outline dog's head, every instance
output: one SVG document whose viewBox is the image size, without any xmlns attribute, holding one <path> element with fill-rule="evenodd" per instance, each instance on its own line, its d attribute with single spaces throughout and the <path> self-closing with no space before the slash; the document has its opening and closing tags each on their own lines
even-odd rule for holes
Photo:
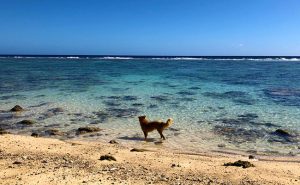
<svg viewBox="0 0 300 185">
<path fill-rule="evenodd" d="M 146 116 L 144 115 L 142 116 L 137 117 L 139 118 L 139 121 L 142 121 L 146 119 Z"/>
</svg>

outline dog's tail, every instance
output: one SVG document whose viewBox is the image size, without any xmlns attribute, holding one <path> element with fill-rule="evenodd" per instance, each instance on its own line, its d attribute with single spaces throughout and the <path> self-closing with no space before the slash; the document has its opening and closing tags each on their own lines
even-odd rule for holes
<svg viewBox="0 0 300 185">
<path fill-rule="evenodd" d="M 173 123 L 173 119 L 171 118 L 169 118 L 166 122 L 166 124 L 165 122 L 166 127 L 170 127 Z"/>
</svg>

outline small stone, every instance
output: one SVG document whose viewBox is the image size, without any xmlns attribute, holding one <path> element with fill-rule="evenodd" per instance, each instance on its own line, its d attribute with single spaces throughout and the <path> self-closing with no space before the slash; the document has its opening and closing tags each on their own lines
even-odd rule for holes
<svg viewBox="0 0 300 185">
<path fill-rule="evenodd" d="M 118 142 L 114 140 L 112 140 L 108 142 L 111 144 L 118 144 Z"/>
<path fill-rule="evenodd" d="M 227 146 L 224 144 L 218 144 L 217 146 L 221 148 L 223 148 Z"/>
<path fill-rule="evenodd" d="M 13 107 L 10 111 L 15 112 L 23 111 L 24 110 L 21 106 L 17 105 Z"/>
<path fill-rule="evenodd" d="M 255 159 L 255 156 L 251 155 L 250 154 L 248 158 L 251 159 Z"/>
<path fill-rule="evenodd" d="M 98 160 L 104 160 L 113 161 L 111 160 L 116 161 L 116 158 L 110 155 L 104 155 L 100 156 L 100 159 Z"/>
<path fill-rule="evenodd" d="M 22 164 L 22 162 L 20 161 L 17 161 L 13 162 L 13 164 Z"/>
<path fill-rule="evenodd" d="M 31 134 L 32 137 L 40 137 L 40 135 L 39 134 L 34 132 L 34 133 Z"/>
<path fill-rule="evenodd" d="M 172 164 L 171 166 L 172 168 L 176 167 L 176 164 Z"/>
<path fill-rule="evenodd" d="M 41 163 L 48 163 L 48 161 L 46 160 L 42 160 Z"/>
</svg>

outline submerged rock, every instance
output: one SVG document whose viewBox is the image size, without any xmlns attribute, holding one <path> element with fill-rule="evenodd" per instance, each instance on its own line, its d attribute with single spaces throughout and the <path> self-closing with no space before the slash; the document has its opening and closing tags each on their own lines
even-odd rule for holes
<svg viewBox="0 0 300 185">
<path fill-rule="evenodd" d="M 23 120 L 17 123 L 18 124 L 25 125 L 29 126 L 34 124 L 36 123 L 32 120 Z"/>
<path fill-rule="evenodd" d="M 53 112 L 55 114 L 64 112 L 64 109 L 60 107 L 56 107 L 58 108 L 49 109 L 48 111 Z"/>
<path fill-rule="evenodd" d="M 233 166 L 247 168 L 251 167 L 255 167 L 253 164 L 248 161 L 243 161 L 239 160 L 233 163 L 229 162 L 230 163 L 225 163 L 224 166 Z"/>
<path fill-rule="evenodd" d="M 98 159 L 102 161 L 103 160 L 113 161 L 116 161 L 116 158 L 110 155 L 104 155 L 100 156 L 100 159 Z"/>
<path fill-rule="evenodd" d="M 23 111 L 24 110 L 21 106 L 17 105 L 13 107 L 10 111 L 15 112 Z"/>
<path fill-rule="evenodd" d="M 77 133 L 80 134 L 90 133 L 95 132 L 97 132 L 103 130 L 97 127 L 90 127 L 86 126 L 88 127 L 81 127 L 77 129 Z"/>
<path fill-rule="evenodd" d="M 273 133 L 281 136 L 288 137 L 292 135 L 287 131 L 282 129 L 278 129 Z"/>
</svg>

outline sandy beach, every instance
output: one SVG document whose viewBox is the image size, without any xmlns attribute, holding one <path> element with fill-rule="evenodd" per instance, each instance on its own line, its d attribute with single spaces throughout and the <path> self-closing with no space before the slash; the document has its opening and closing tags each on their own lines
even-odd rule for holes
<svg viewBox="0 0 300 185">
<path fill-rule="evenodd" d="M 119 144 L 114 144 L 99 142 L 60 140 L 49 138 L 38 138 L 27 136 L 5 134 L 0 136 L 0 173 L 1 179 L 0 184 L 300 184 L 300 162 L 298 158 L 268 157 L 263 157 L 255 156 L 256 159 L 250 159 L 246 156 L 213 153 L 193 154 L 177 153 L 160 149 L 137 152 L 131 151 L 133 148 Z M 250 161 L 255 166 L 246 168 L 231 166 L 224 166 L 224 163 L 233 162 L 239 160 Z M 101 155 L 112 155 L 117 161 L 99 160 Z"/>
</svg>

